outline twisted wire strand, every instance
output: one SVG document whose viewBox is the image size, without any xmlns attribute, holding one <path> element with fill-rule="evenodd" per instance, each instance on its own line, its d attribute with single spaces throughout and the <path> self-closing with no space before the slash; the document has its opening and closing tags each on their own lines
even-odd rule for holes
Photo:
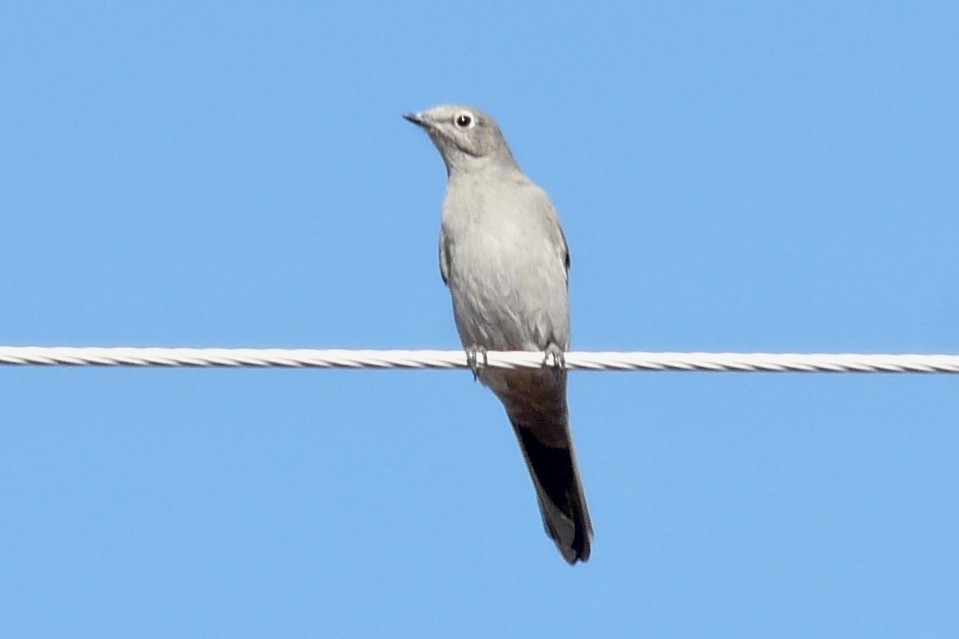
<svg viewBox="0 0 959 639">
<path fill-rule="evenodd" d="M 82 347 L 22 347 L 0 346 L 0 365 L 26 366 L 225 367 L 252 367 L 376 369 L 456 369 L 469 368 L 464 351 L 418 350 L 270 349 Z M 607 371 L 790 372 L 877 373 L 959 373 L 959 355 L 929 354 L 846 354 L 659 352 L 570 352 L 565 354 L 565 367 L 569 370 Z M 491 352 L 479 356 L 481 365 L 502 368 L 538 368 L 553 362 L 542 352 Z"/>
</svg>

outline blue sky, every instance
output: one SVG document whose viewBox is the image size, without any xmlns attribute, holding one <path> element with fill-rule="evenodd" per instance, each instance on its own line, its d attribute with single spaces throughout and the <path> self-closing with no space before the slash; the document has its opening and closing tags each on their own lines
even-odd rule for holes
<svg viewBox="0 0 959 639">
<path fill-rule="evenodd" d="M 399 114 L 451 101 L 473 103 L 497 117 L 523 169 L 550 193 L 571 242 L 573 347 L 580 349 L 957 353 L 959 343 L 959 9 L 950 4 L 796 3 L 650 5 L 507 4 L 15 3 L 0 8 L 0 239 L 0 345 L 457 348 L 449 301 L 437 270 L 436 241 L 445 176 L 437 151 Z M 543 533 L 529 480 L 502 408 L 467 372 L 8 368 L 0 371 L 0 633 L 5 637 L 280 637 L 353 636 L 857 637 L 952 636 L 959 632 L 958 379 L 942 376 L 893 376 L 646 373 L 572 373 L 570 411 L 596 534 L 591 562 L 570 569 Z"/>
</svg>

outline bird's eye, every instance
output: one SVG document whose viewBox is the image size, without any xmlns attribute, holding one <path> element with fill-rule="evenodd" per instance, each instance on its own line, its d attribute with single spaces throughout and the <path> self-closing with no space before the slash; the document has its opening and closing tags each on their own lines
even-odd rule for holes
<svg viewBox="0 0 959 639">
<path fill-rule="evenodd" d="M 454 119 L 456 126 L 463 129 L 467 129 L 472 127 L 475 123 L 473 116 L 469 113 L 464 111 L 457 114 Z"/>
</svg>

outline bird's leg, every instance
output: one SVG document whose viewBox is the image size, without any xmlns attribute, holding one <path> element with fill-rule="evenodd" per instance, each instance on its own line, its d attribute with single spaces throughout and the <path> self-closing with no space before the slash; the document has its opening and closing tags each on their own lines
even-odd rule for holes
<svg viewBox="0 0 959 639">
<path fill-rule="evenodd" d="M 465 348 L 467 364 L 473 374 L 474 380 L 475 382 L 478 378 L 479 372 L 481 368 L 488 366 L 488 359 L 487 348 L 474 345 Z M 479 355 L 482 355 L 482 362 L 479 361 Z"/>
<path fill-rule="evenodd" d="M 543 363 L 543 367 L 549 366 L 553 371 L 558 379 L 566 369 L 565 353 L 559 346 L 551 342 L 545 350 L 545 354 Z"/>
</svg>

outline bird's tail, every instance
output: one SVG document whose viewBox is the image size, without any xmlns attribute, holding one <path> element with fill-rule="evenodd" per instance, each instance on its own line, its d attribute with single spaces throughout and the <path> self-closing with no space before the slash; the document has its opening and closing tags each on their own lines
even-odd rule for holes
<svg viewBox="0 0 959 639">
<path fill-rule="evenodd" d="M 536 493 L 546 531 L 568 563 L 588 560 L 591 548 L 592 527 L 574 450 L 566 400 L 566 372 L 550 370 L 517 370 L 507 372 L 491 386 L 504 404 L 522 450 Z"/>
</svg>

